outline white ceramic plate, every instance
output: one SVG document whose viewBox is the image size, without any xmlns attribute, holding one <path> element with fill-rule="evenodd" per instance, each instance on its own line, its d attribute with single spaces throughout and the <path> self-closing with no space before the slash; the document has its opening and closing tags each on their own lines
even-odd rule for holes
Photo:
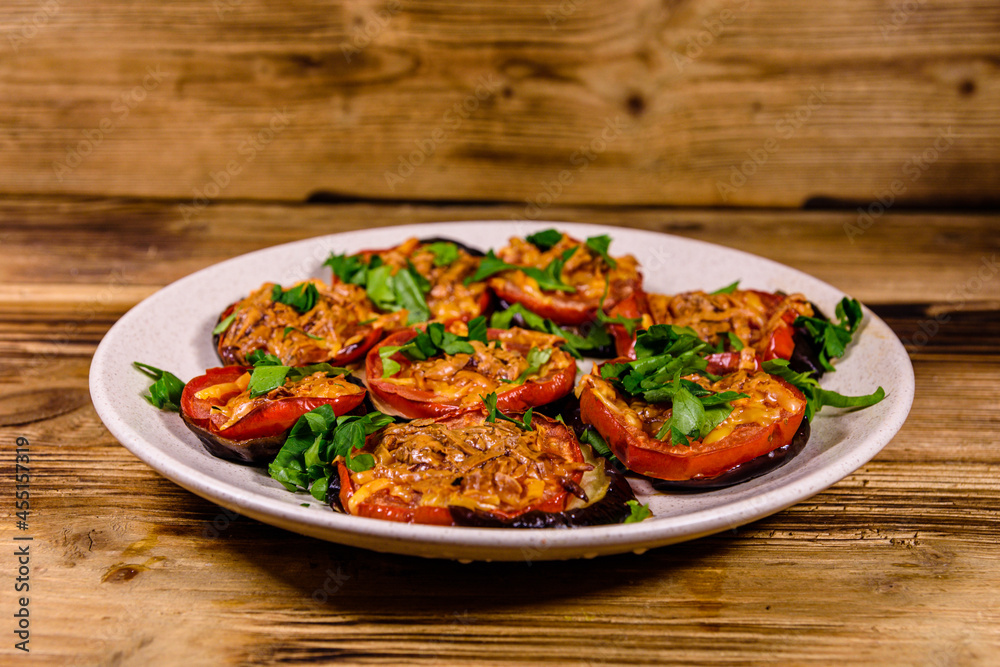
<svg viewBox="0 0 1000 667">
<path fill-rule="evenodd" d="M 485 560 L 541 560 L 574 558 L 643 550 L 731 529 L 782 510 L 831 486 L 871 459 L 901 427 L 911 406 L 914 389 L 913 371 L 904 347 L 886 324 L 866 309 L 864 326 L 835 373 L 825 376 L 823 386 L 847 394 L 868 394 L 881 384 L 888 394 L 883 402 L 868 409 L 844 413 L 829 407 L 814 419 L 811 439 L 799 455 L 775 471 L 735 487 L 703 493 L 672 494 L 655 492 L 645 482 L 633 483 L 641 502 L 648 502 L 655 516 L 641 523 L 569 529 L 515 530 L 410 525 L 338 514 L 303 493 L 291 494 L 259 468 L 246 467 L 211 457 L 175 414 L 156 411 L 141 398 L 149 380 L 130 365 L 137 360 L 168 370 L 185 380 L 219 364 L 209 334 L 223 308 L 268 280 L 286 284 L 312 276 L 330 279 L 321 264 L 331 251 L 348 252 L 394 245 L 409 237 L 447 236 L 482 249 L 502 247 L 510 238 L 553 226 L 578 238 L 604 233 L 611 234 L 613 255 L 631 253 L 640 261 L 648 290 L 668 293 L 721 287 L 741 278 L 743 287 L 803 293 L 828 314 L 844 294 L 825 283 L 775 262 L 712 244 L 644 231 L 576 224 L 499 221 L 428 224 L 370 230 L 326 236 L 273 247 L 228 260 L 177 281 L 138 304 L 113 326 L 98 348 L 91 367 L 90 384 L 92 398 L 100 418 L 123 445 L 158 472 L 188 490 L 232 510 L 276 526 L 326 540 L 386 552 L 442 558 Z"/>
</svg>

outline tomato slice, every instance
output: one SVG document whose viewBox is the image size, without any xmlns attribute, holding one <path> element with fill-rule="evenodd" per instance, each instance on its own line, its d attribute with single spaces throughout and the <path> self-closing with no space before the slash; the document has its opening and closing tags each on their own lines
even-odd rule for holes
<svg viewBox="0 0 1000 667">
<path fill-rule="evenodd" d="M 498 342 L 497 346 L 485 346 L 477 342 L 473 343 L 476 354 L 447 355 L 416 363 L 399 352 L 391 358 L 403 367 L 391 377 L 383 378 L 383 365 L 379 350 L 387 346 L 402 346 L 417 335 L 417 330 L 409 329 L 392 334 L 370 350 L 366 359 L 366 381 L 374 397 L 409 418 L 435 417 L 482 409 L 481 395 L 496 392 L 498 409 L 506 413 L 521 413 L 529 408 L 546 404 L 565 396 L 572 390 L 576 375 L 576 364 L 571 355 L 553 346 L 563 339 L 551 335 L 517 328 L 507 329 L 488 329 L 487 340 Z M 548 362 L 521 384 L 500 380 L 516 380 L 528 365 L 526 359 L 532 347 L 554 348 Z"/>
<path fill-rule="evenodd" d="M 364 450 L 374 456 L 376 463 L 371 470 L 351 473 L 343 462 L 337 463 L 340 486 L 338 497 L 342 508 L 349 514 L 407 523 L 454 525 L 451 507 L 472 509 L 502 520 L 510 519 L 532 511 L 561 512 L 565 510 L 573 488 L 593 466 L 586 464 L 575 434 L 563 424 L 539 415 L 533 417 L 533 431 L 524 432 L 509 422 L 488 423 L 483 412 L 468 412 L 443 418 L 418 420 L 405 424 L 393 424 L 368 437 Z"/>
<path fill-rule="evenodd" d="M 790 359 L 795 348 L 793 323 L 798 315 L 812 316 L 814 312 L 811 305 L 800 295 L 785 295 L 754 290 L 735 290 L 727 294 L 712 294 L 700 291 L 683 293 L 671 296 L 658 294 L 638 294 L 618 305 L 612 314 L 642 319 L 641 329 L 656 324 L 673 324 L 693 328 L 701 338 L 714 345 L 721 343 L 727 350 L 706 357 L 709 373 L 726 374 L 741 370 L 759 370 L 761 362 L 777 358 Z M 619 356 L 634 358 L 635 336 L 629 336 L 622 325 L 613 325 L 612 332 Z M 733 350 L 728 333 L 738 338 L 743 346 L 742 350 Z"/>
<path fill-rule="evenodd" d="M 237 458 L 241 460 L 266 460 L 266 455 L 255 451 L 272 451 L 270 457 L 277 453 L 288 431 L 303 414 L 322 405 L 330 405 L 336 415 L 346 414 L 362 403 L 366 391 L 342 378 L 305 378 L 297 383 L 291 383 L 262 397 L 251 398 L 245 388 L 251 368 L 240 366 L 228 366 L 209 370 L 186 384 L 181 397 L 181 415 L 186 424 L 209 446 L 212 453 L 225 452 L 225 458 Z"/>
<path fill-rule="evenodd" d="M 511 264 L 544 269 L 569 249 L 576 248 L 563 267 L 560 278 L 574 288 L 573 292 L 542 290 L 537 281 L 520 271 L 510 270 L 501 272 L 487 281 L 499 298 L 508 303 L 519 303 L 529 310 L 560 325 L 581 325 L 594 320 L 599 308 L 608 310 L 641 289 L 642 279 L 636 259 L 630 255 L 615 258 L 616 268 L 610 269 L 600 255 L 594 252 L 583 243 L 564 234 L 562 240 L 544 252 L 529 242 L 519 238 L 511 238 L 509 244 L 496 253 L 499 258 Z"/>
<path fill-rule="evenodd" d="M 425 297 L 432 316 L 432 321 L 449 322 L 458 320 L 467 321 L 486 313 L 491 304 L 491 296 L 485 282 L 470 283 L 467 287 L 463 281 L 478 270 L 481 254 L 459 242 L 446 239 L 432 239 L 422 240 L 412 237 L 401 244 L 390 248 L 362 250 L 356 254 L 369 261 L 376 255 L 387 265 L 397 270 L 411 265 L 431 284 L 431 290 Z M 435 254 L 428 248 L 434 243 L 450 243 L 455 245 L 457 257 L 449 263 L 439 266 Z M 334 283 L 338 280 L 334 274 Z"/>
<path fill-rule="evenodd" d="M 313 283 L 319 295 L 313 308 L 302 314 L 293 307 L 271 300 L 273 284 L 267 283 L 247 297 L 229 306 L 220 317 L 220 322 L 233 315 L 234 319 L 222 333 L 215 335 L 217 354 L 223 362 L 230 365 L 247 365 L 249 355 L 258 349 L 276 355 L 284 365 L 297 366 L 326 362 L 336 365 L 346 364 L 362 357 L 382 336 L 386 328 L 395 328 L 402 317 L 396 314 L 380 315 L 368 299 L 363 289 L 354 285 L 337 284 L 331 287 L 316 279 L 297 284 Z"/>
<path fill-rule="evenodd" d="M 780 378 L 763 373 L 739 371 L 708 386 L 714 391 L 733 390 L 749 394 L 749 398 L 733 400 L 734 413 L 703 439 L 692 441 L 689 446 L 672 444 L 655 438 L 660 425 L 670 414 L 669 408 L 646 403 L 640 399 L 628 399 L 598 375 L 586 375 L 580 385 L 581 419 L 595 428 L 607 442 L 616 457 L 631 471 L 663 480 L 685 480 L 711 478 L 790 443 L 805 416 L 806 399 L 798 390 Z"/>
</svg>

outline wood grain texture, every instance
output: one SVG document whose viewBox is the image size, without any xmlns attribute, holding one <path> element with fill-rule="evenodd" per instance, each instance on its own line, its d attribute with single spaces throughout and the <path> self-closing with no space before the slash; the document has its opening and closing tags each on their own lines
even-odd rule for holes
<svg viewBox="0 0 1000 667">
<path fill-rule="evenodd" d="M 1000 175 L 1000 45 L 1000 6 L 989 0 L 836 0 L 819 6 L 788 0 L 660 0 L 485 2 L 378 0 L 297 0 L 276 5 L 258 0 L 200 0 L 122 5 L 103 1 L 11 0 L 0 9 L 0 192 L 172 198 L 196 207 L 208 200 L 304 201 L 311 196 L 405 200 L 499 200 L 523 203 L 800 206 L 808 201 L 893 201 L 893 205 L 996 202 L 995 185 Z"/>
<path fill-rule="evenodd" d="M 949 300 L 949 291 L 975 277 L 978 258 L 996 250 L 996 217 L 966 215 L 888 215 L 852 245 L 843 234 L 844 213 L 707 212 L 679 210 L 557 209 L 552 217 L 663 230 L 760 252 L 815 274 L 864 297 L 910 345 L 917 381 L 916 401 L 905 427 L 875 459 L 827 491 L 764 520 L 702 540 L 632 555 L 562 563 L 534 562 L 465 565 L 377 554 L 297 536 L 229 513 L 165 480 L 121 447 L 100 423 L 88 398 L 87 379 L 91 354 L 116 318 L 145 293 L 198 268 L 259 247 L 319 234 L 377 225 L 455 218 L 508 219 L 517 207 L 235 206 L 212 206 L 191 223 L 179 224 L 171 202 L 39 201 L 24 198 L 0 203 L 0 466 L 10 471 L 14 438 L 28 437 L 32 450 L 32 663 L 51 665 L 268 664 L 649 664 L 838 664 L 991 665 L 1000 653 L 1000 566 L 995 541 L 1000 529 L 1000 432 L 995 399 L 1000 363 L 997 279 Z M 9 545 L 15 532 L 7 509 L 11 484 L 5 476 L 0 543 Z M 924 345 L 911 339 L 930 320 L 941 325 Z M 7 577 L 12 560 L 5 555 L 0 571 Z M 14 655 L 5 643 L 0 663 Z"/>
</svg>

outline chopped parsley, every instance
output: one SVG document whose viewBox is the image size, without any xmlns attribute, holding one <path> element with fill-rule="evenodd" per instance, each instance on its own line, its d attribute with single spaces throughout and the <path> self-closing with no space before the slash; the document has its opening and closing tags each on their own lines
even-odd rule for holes
<svg viewBox="0 0 1000 667">
<path fill-rule="evenodd" d="M 617 269 L 617 263 L 608 253 L 611 241 L 610 235 L 600 235 L 587 238 L 585 244 L 590 250 L 601 257 L 610 269 Z"/>
<path fill-rule="evenodd" d="M 407 267 L 396 270 L 384 263 L 380 257 L 374 255 L 368 262 L 360 255 L 332 254 L 324 262 L 324 266 L 330 266 L 334 276 L 345 283 L 363 286 L 369 299 L 382 311 L 394 312 L 405 309 L 408 313 L 408 325 L 431 320 L 431 313 L 424 295 L 430 291 L 431 286 L 427 279 L 409 262 Z"/>
<path fill-rule="evenodd" d="M 485 317 L 480 316 L 468 322 L 468 335 L 462 336 L 446 331 L 444 325 L 436 322 L 428 325 L 425 330 L 402 346 L 384 346 L 378 349 L 383 366 L 383 377 L 389 377 L 399 372 L 402 366 L 390 357 L 400 352 L 412 360 L 421 361 L 442 354 L 451 355 L 463 353 L 472 354 L 476 351 L 470 342 L 477 341 L 487 345 L 487 330 Z"/>
<path fill-rule="evenodd" d="M 640 522 L 652 516 L 652 514 L 648 504 L 640 504 L 636 499 L 625 501 L 630 510 L 630 515 L 626 517 L 623 523 L 633 523 Z"/>
<path fill-rule="evenodd" d="M 541 348 L 531 347 L 526 358 L 528 366 L 511 384 L 516 386 L 521 385 L 532 375 L 539 373 L 541 369 L 549 360 L 553 352 L 553 348 Z"/>
<path fill-rule="evenodd" d="M 270 476 L 281 483 L 290 491 L 306 490 L 319 501 L 326 503 L 330 477 L 337 473 L 333 462 L 338 456 L 343 457 L 348 469 L 357 472 L 368 470 L 374 466 L 375 461 L 371 454 L 363 453 L 355 455 L 355 451 L 362 449 L 367 436 L 394 422 L 394 418 L 379 412 L 372 412 L 362 416 L 335 416 L 331 405 L 322 405 L 302 415 L 292 428 L 283 445 L 268 469 Z"/>
<path fill-rule="evenodd" d="M 724 294 L 732 294 L 738 287 L 741 281 L 738 280 L 726 286 L 709 293 L 713 295 Z"/>
<path fill-rule="evenodd" d="M 575 246 L 566 250 L 558 257 L 554 259 L 542 270 L 535 267 L 527 267 L 510 264 L 497 257 L 491 249 L 481 262 L 479 267 L 475 274 L 465 279 L 464 284 L 467 286 L 473 282 L 481 281 L 499 272 L 510 270 L 520 271 L 537 282 L 540 289 L 550 291 L 575 292 L 576 288 L 564 282 L 561 277 L 562 269 L 565 263 L 576 250 Z"/>
<path fill-rule="evenodd" d="M 235 319 L 239 309 L 237 308 L 228 316 L 222 320 L 212 329 L 212 336 L 219 335 L 228 329 Z"/>
<path fill-rule="evenodd" d="M 663 424 L 656 437 L 663 440 L 669 437 L 673 445 L 690 445 L 690 439 L 701 439 L 728 417 L 732 410 L 731 402 L 747 395 L 731 391 L 713 392 L 681 376 L 697 373 L 710 379 L 714 377 L 707 373 L 705 355 L 716 350 L 695 335 L 690 329 L 669 325 L 655 325 L 639 334 L 635 343 L 636 361 L 604 364 L 601 368 L 601 376 L 628 396 L 640 396 L 648 403 L 671 402 L 672 416 Z"/>
<path fill-rule="evenodd" d="M 180 412 L 180 402 L 185 383 L 169 372 L 136 361 L 132 364 L 137 369 L 154 380 L 153 384 L 149 387 L 148 394 L 143 394 L 143 398 L 157 409 Z"/>
<path fill-rule="evenodd" d="M 248 357 L 254 365 L 248 386 L 248 390 L 251 398 L 255 398 L 283 386 L 287 380 L 295 382 L 315 373 L 324 371 L 328 377 L 335 377 L 342 374 L 350 373 L 349 369 L 331 366 L 328 362 L 297 367 L 282 366 L 276 356 L 257 350 Z"/>
<path fill-rule="evenodd" d="M 860 396 L 846 396 L 839 393 L 821 388 L 817 380 L 808 372 L 800 373 L 790 369 L 788 360 L 778 359 L 763 362 L 762 367 L 765 372 L 782 378 L 794 386 L 805 395 L 807 402 L 806 412 L 805 416 L 808 421 L 826 405 L 838 408 L 864 408 L 878 403 L 885 398 L 885 393 L 881 385 L 872 394 Z"/>
<path fill-rule="evenodd" d="M 532 426 L 533 408 L 530 408 L 525 412 L 521 422 L 506 415 L 497 408 L 497 402 L 498 398 L 496 392 L 492 392 L 484 396 L 480 395 L 481 400 L 487 409 L 487 414 L 486 421 L 489 423 L 495 423 L 497 419 L 509 422 L 515 425 L 523 431 L 530 431 L 534 430 Z"/>
<path fill-rule="evenodd" d="M 273 285 L 271 297 L 273 302 L 288 305 L 299 313 L 303 314 L 311 310 L 316 304 L 319 298 L 319 292 L 314 283 L 303 283 L 285 291 L 280 284 Z"/>
<path fill-rule="evenodd" d="M 451 242 L 434 242 L 422 248 L 434 255 L 433 262 L 435 267 L 440 267 L 447 266 L 459 259 L 459 251 L 457 245 Z"/>
<path fill-rule="evenodd" d="M 527 328 L 562 337 L 566 341 L 561 347 L 577 359 L 582 359 L 585 352 L 596 350 L 611 344 L 611 338 L 602 324 L 598 322 L 585 327 L 587 336 L 581 336 L 560 327 L 550 319 L 543 318 L 527 309 L 521 304 L 515 304 L 503 311 L 495 312 L 491 318 L 490 327 L 508 329 L 512 326 L 514 317 L 520 316 Z"/>
<path fill-rule="evenodd" d="M 830 321 L 814 317 L 798 316 L 792 325 L 804 327 L 820 349 L 818 357 L 821 366 L 827 371 L 835 371 L 830 360 L 844 355 L 846 349 L 863 318 L 863 314 L 860 303 L 855 299 L 844 297 L 837 305 L 835 311 L 837 322 Z"/>
</svg>

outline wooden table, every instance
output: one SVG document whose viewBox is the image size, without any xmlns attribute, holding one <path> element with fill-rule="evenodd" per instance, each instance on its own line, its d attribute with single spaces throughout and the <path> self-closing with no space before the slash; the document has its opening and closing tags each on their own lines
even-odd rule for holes
<svg viewBox="0 0 1000 667">
<path fill-rule="evenodd" d="M 22 656 L 37 664 L 192 665 L 291 663 L 561 664 L 683 663 L 992 665 L 1000 663 L 1000 430 L 997 395 L 1000 384 L 1000 218 L 995 214 L 1000 173 L 1000 4 L 993 0 L 607 0 L 283 0 L 182 0 L 128 4 L 103 0 L 5 0 L 0 7 L 0 497 L 0 665 Z M 879 456 L 831 489 L 768 519 L 716 536 L 647 553 L 586 561 L 463 565 L 372 553 L 301 537 L 228 513 L 161 478 L 118 444 L 98 420 L 86 390 L 90 359 L 103 334 L 129 307 L 167 283 L 223 259 L 289 240 L 366 227 L 454 219 L 507 219 L 511 216 L 611 224 L 657 230 L 742 248 L 804 270 L 867 302 L 908 343 L 918 388 L 910 420 Z M 14 538 L 30 535 L 30 657 L 13 648 L 18 600 Z M 12 476 L 18 437 L 30 442 L 31 510 L 28 532 L 16 529 Z"/>
<path fill-rule="evenodd" d="M 1 663 L 12 659 L 14 537 L 30 535 L 30 650 L 36 664 L 210 664 L 319 663 L 528 664 L 715 663 L 988 665 L 1000 657 L 1000 426 L 996 398 L 1000 369 L 1000 294 L 998 218 L 988 215 L 889 213 L 852 242 L 843 229 L 857 218 L 854 212 L 726 211 L 627 208 L 552 208 L 548 218 L 652 229 L 739 247 L 809 272 L 866 301 L 909 344 L 918 390 L 909 421 L 879 456 L 832 488 L 779 514 L 730 532 L 646 553 L 568 562 L 458 563 L 385 555 L 313 540 L 230 514 L 165 480 L 126 451 L 102 426 L 88 398 L 89 359 L 105 331 L 126 309 L 164 284 L 219 260 L 280 242 L 363 227 L 452 219 L 505 219 L 521 210 L 516 206 L 218 204 L 183 224 L 173 203 L 100 199 L 37 199 L 25 197 L 0 201 L 0 365 L 4 519 L 1 525 L 3 598 Z M 30 442 L 31 508 L 28 531 L 15 530 L 11 476 L 17 437 Z"/>
</svg>

